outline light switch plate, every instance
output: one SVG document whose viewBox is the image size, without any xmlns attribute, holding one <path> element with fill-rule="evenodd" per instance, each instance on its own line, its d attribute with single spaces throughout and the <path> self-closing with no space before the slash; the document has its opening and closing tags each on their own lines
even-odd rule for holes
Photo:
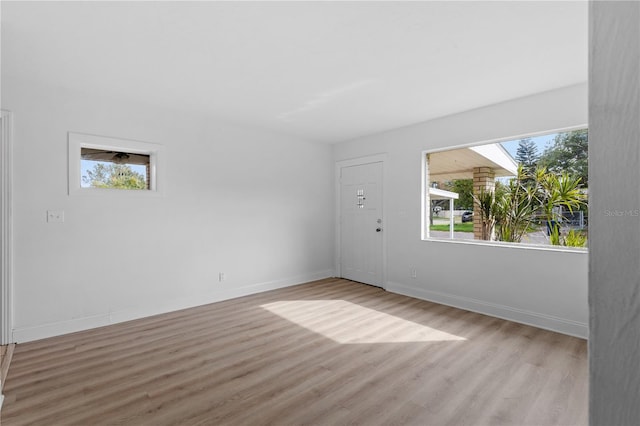
<svg viewBox="0 0 640 426">
<path fill-rule="evenodd" d="M 64 211 L 62 210 L 48 210 L 47 213 L 47 222 L 50 223 L 59 223 L 64 222 Z"/>
</svg>

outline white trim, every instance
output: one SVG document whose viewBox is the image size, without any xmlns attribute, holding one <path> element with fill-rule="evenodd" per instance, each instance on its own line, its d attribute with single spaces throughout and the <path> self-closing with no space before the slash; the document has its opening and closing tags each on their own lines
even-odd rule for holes
<svg viewBox="0 0 640 426">
<path fill-rule="evenodd" d="M 12 150 L 13 138 L 12 113 L 8 111 L 0 111 L 0 130 L 0 222 L 2 237 L 0 249 L 0 344 L 6 344 L 13 343 L 11 334 L 13 325 L 13 218 L 12 204 L 13 188 L 12 184 L 13 172 Z"/>
<path fill-rule="evenodd" d="M 68 131 L 68 195 L 97 196 L 140 197 L 158 196 L 163 195 L 165 170 L 163 145 L 131 140 L 78 133 Z M 142 154 L 148 154 L 150 158 L 150 190 L 130 190 L 95 188 L 81 188 L 80 152 L 82 147 L 89 148 L 120 151 Z"/>
<path fill-rule="evenodd" d="M 431 203 L 428 178 L 428 169 L 427 152 L 422 150 L 421 157 L 421 172 L 420 199 L 421 205 L 420 226 L 421 224 L 420 233 L 420 237 L 423 241 L 429 238 L 429 218 L 428 216 Z"/>
<path fill-rule="evenodd" d="M 234 288 L 224 288 L 208 295 L 201 295 L 160 302 L 156 301 L 148 305 L 122 309 L 92 316 L 28 327 L 18 327 L 14 330 L 13 335 L 15 341 L 21 343 L 95 328 L 180 310 L 204 305 L 272 290 L 283 288 L 331 277 L 333 276 L 333 270 L 323 270 L 316 272 L 293 277 Z"/>
<path fill-rule="evenodd" d="M 386 291 L 437 303 L 479 313 L 544 329 L 580 338 L 587 339 L 589 334 L 587 323 L 580 322 L 539 313 L 483 301 L 471 298 L 411 287 L 395 282 L 388 282 Z"/>
<path fill-rule="evenodd" d="M 335 204 L 336 208 L 335 213 L 335 240 L 334 244 L 335 250 L 335 260 L 334 258 L 335 271 L 334 276 L 341 277 L 341 213 L 341 168 L 376 163 L 382 163 L 382 212 L 383 226 L 385 230 L 382 234 L 382 280 L 381 285 L 383 289 L 387 280 L 387 236 L 389 228 L 385 216 L 388 209 L 385 193 L 385 189 L 389 186 L 385 183 L 388 178 L 386 169 L 387 165 L 387 153 L 381 153 L 362 157 L 337 161 L 335 165 L 335 192 Z"/>
</svg>

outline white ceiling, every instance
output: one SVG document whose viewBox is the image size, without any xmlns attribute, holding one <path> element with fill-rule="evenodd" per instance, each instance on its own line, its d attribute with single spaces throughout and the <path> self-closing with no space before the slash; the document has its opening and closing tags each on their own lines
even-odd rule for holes
<svg viewBox="0 0 640 426">
<path fill-rule="evenodd" d="M 260 127 L 325 142 L 337 142 L 552 89 L 587 81 L 587 3 L 554 1 L 390 2 L 130 2 L 13 3 L 2 1 L 2 72 L 85 92 L 144 102 L 204 114 L 245 125 Z"/>
</svg>

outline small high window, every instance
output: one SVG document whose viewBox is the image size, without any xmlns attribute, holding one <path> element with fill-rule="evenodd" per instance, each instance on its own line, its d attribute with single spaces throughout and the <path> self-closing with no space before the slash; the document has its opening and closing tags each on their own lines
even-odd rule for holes
<svg viewBox="0 0 640 426">
<path fill-rule="evenodd" d="M 84 194 L 157 194 L 159 189 L 158 180 L 158 174 L 162 168 L 158 166 L 162 147 L 159 145 L 143 142 L 74 133 L 69 133 L 69 193 Z"/>
</svg>

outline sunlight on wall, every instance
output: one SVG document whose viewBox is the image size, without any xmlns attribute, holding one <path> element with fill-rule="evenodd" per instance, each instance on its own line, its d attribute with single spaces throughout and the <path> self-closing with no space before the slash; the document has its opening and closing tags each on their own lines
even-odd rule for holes
<svg viewBox="0 0 640 426">
<path fill-rule="evenodd" d="M 261 305 L 261 307 L 285 319 L 311 331 L 322 335 L 338 343 L 387 343 L 453 341 L 467 340 L 464 338 L 395 316 L 364 307 L 344 300 L 304 300 L 302 301 L 282 301 Z"/>
</svg>

